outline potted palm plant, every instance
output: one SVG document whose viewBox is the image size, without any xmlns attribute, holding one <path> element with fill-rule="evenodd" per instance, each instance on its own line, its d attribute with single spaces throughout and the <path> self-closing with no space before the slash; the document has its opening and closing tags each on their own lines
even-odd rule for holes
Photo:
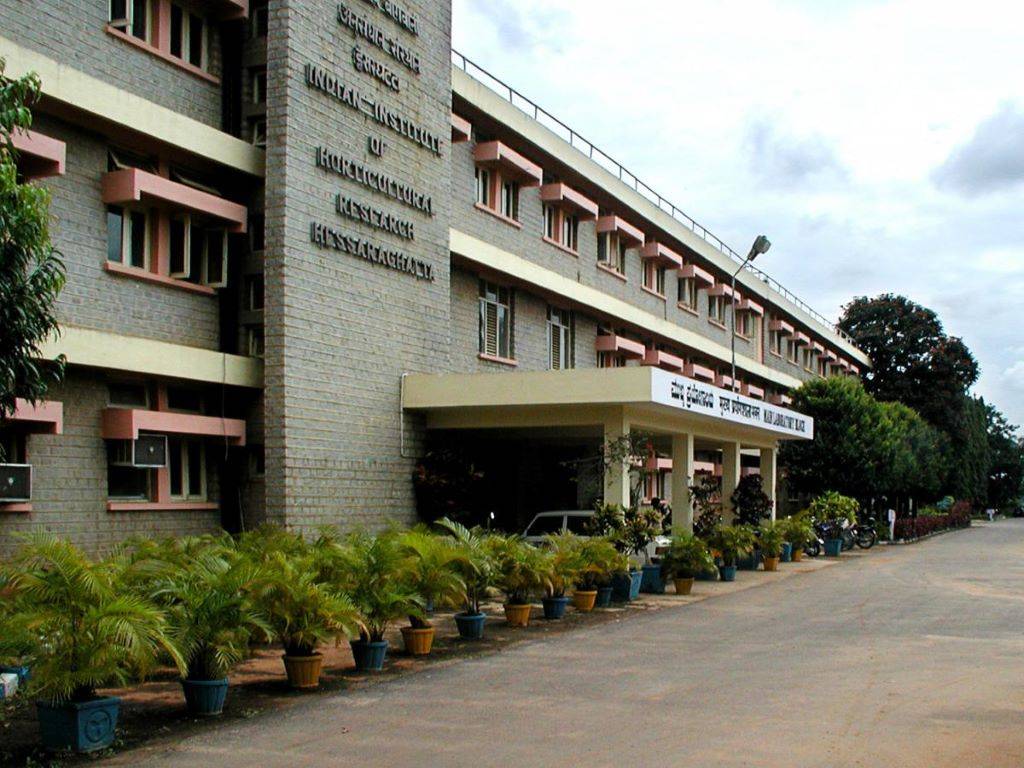
<svg viewBox="0 0 1024 768">
<path fill-rule="evenodd" d="M 801 514 L 779 520 L 778 525 L 782 527 L 786 541 L 790 545 L 792 561 L 797 562 L 802 561 L 805 547 L 813 540 L 816 535 L 812 524 L 806 516 Z"/>
<path fill-rule="evenodd" d="M 455 614 L 454 619 L 461 638 L 468 640 L 481 640 L 483 636 L 487 616 L 481 609 L 481 601 L 488 591 L 495 586 L 496 572 L 489 542 L 489 535 L 477 528 L 469 529 L 457 522 L 444 517 L 436 523 L 453 541 L 459 556 L 455 564 L 460 572 L 466 587 L 464 610 Z"/>
<path fill-rule="evenodd" d="M 116 558 L 92 561 L 70 543 L 44 535 L 32 536 L 10 564 L 8 585 L 19 608 L 12 622 L 19 635 L 41 638 L 34 648 L 33 687 L 41 698 L 36 704 L 42 744 L 51 751 L 68 750 L 90 752 L 108 747 L 113 741 L 120 708 L 120 698 L 98 695 L 98 688 L 124 685 L 145 675 L 161 657 L 169 658 L 180 671 L 185 672 L 185 661 L 173 641 L 164 613 L 153 603 L 133 593 L 121 579 L 123 568 Z"/>
<path fill-rule="evenodd" d="M 543 554 L 536 548 L 525 542 L 520 536 L 512 535 L 505 536 L 493 535 L 487 540 L 494 561 L 497 576 L 496 583 L 506 597 L 504 608 L 508 625 L 515 627 L 525 627 L 529 624 L 532 596 L 546 585 L 546 571 Z"/>
<path fill-rule="evenodd" d="M 230 538 L 200 540 L 193 548 L 173 540 L 160 543 L 164 567 L 157 566 L 156 576 L 147 584 L 149 596 L 166 611 L 171 633 L 185 660 L 186 670 L 181 682 L 188 711 L 193 715 L 214 716 L 222 713 L 228 690 L 228 674 L 232 667 L 247 657 L 252 639 L 269 640 L 273 633 L 270 624 L 257 609 L 254 595 L 260 582 L 260 567 L 239 557 Z"/>
<path fill-rule="evenodd" d="M 586 531 L 591 537 L 607 537 L 622 555 L 610 579 L 611 595 L 610 599 L 619 602 L 627 602 L 636 599 L 639 595 L 643 575 L 641 570 L 628 555 L 632 550 L 629 538 L 626 534 L 626 510 L 619 504 L 598 504 L 595 508 L 595 513 L 588 523 Z"/>
<path fill-rule="evenodd" d="M 383 668 L 388 646 L 386 634 L 392 623 L 404 616 L 424 617 L 424 601 L 413 585 L 412 559 L 404 548 L 400 534 L 394 531 L 388 531 L 375 536 L 362 532 L 352 533 L 346 540 L 343 570 L 346 574 L 339 586 L 349 596 L 359 612 L 362 624 L 358 638 L 350 642 L 356 669 L 360 671 L 379 671 Z"/>
<path fill-rule="evenodd" d="M 308 546 L 299 535 L 283 531 L 269 532 L 260 530 L 243 537 L 241 548 L 261 569 L 256 591 L 256 607 L 261 612 L 284 649 L 283 660 L 291 688 L 310 689 L 318 687 L 324 657 L 316 650 L 323 642 L 364 631 L 359 612 L 350 599 L 325 578 L 324 548 Z"/>
<path fill-rule="evenodd" d="M 449 537 L 435 535 L 422 528 L 415 528 L 401 534 L 400 545 L 408 557 L 408 576 L 410 584 L 423 603 L 425 609 L 432 610 L 451 607 L 465 601 L 467 594 L 466 582 L 460 572 L 463 557 L 456 542 Z M 401 628 L 406 651 L 411 655 L 426 655 L 430 653 L 435 632 L 435 628 L 427 617 L 429 610 L 414 612 L 409 615 L 410 626 Z"/>
<path fill-rule="evenodd" d="M 841 524 L 845 521 L 852 525 L 856 523 L 856 516 L 860 506 L 856 500 L 833 491 L 829 491 L 813 499 L 808 508 L 808 512 L 813 518 L 830 523 L 829 530 L 833 532 L 833 538 L 825 538 L 825 555 L 831 557 L 839 557 L 842 552 Z"/>
<path fill-rule="evenodd" d="M 784 541 L 784 530 L 773 521 L 766 521 L 760 526 L 758 541 L 764 560 L 764 570 L 772 572 L 777 570 Z"/>
<path fill-rule="evenodd" d="M 606 607 L 610 604 L 612 592 L 610 584 L 612 576 L 620 566 L 622 557 L 610 540 L 602 537 L 582 539 L 579 542 L 579 573 L 577 574 L 573 598 L 574 607 L 581 612 L 588 612 L 597 606 Z"/>
<path fill-rule="evenodd" d="M 714 567 L 714 561 L 704 541 L 690 533 L 686 532 L 673 536 L 668 549 L 662 559 L 662 565 L 665 575 L 673 578 L 676 594 L 687 595 L 691 593 L 694 580 L 698 575 Z"/>
<path fill-rule="evenodd" d="M 560 619 L 564 617 L 569 598 L 565 595 L 568 587 L 574 583 L 582 568 L 580 538 L 571 532 L 547 535 L 545 542 L 546 546 L 542 551 L 542 567 L 545 574 L 544 581 L 545 595 L 542 600 L 544 618 L 550 620 Z"/>
<path fill-rule="evenodd" d="M 719 568 L 721 581 L 735 581 L 738 559 L 752 551 L 756 542 L 756 538 L 752 529 L 744 525 L 723 525 L 715 529 L 709 537 L 709 545 L 720 553 L 722 560 L 722 564 Z"/>
</svg>

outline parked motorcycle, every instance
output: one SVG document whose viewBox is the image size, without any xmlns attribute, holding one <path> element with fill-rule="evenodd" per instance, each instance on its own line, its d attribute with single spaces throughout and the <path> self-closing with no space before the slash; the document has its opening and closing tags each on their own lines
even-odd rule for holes
<svg viewBox="0 0 1024 768">
<path fill-rule="evenodd" d="M 819 557 L 822 553 L 824 549 L 824 540 L 823 536 L 828 530 L 828 523 L 820 523 L 812 518 L 811 521 L 815 535 L 813 539 L 804 546 L 804 553 L 809 557 Z"/>
<path fill-rule="evenodd" d="M 876 521 L 874 517 L 869 517 L 863 522 L 859 522 L 852 527 L 852 533 L 856 546 L 862 549 L 869 549 L 874 546 L 877 541 Z"/>
</svg>

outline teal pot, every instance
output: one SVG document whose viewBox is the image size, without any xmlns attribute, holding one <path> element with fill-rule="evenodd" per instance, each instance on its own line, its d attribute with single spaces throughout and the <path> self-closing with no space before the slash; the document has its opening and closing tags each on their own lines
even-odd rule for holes
<svg viewBox="0 0 1024 768">
<path fill-rule="evenodd" d="M 558 597 L 544 597 L 542 600 L 544 618 L 548 620 L 558 620 L 564 617 L 569 600 L 568 596 L 560 596 Z"/>
<path fill-rule="evenodd" d="M 791 543 L 787 542 L 783 542 L 782 546 L 781 557 L 781 562 L 792 562 L 792 554 L 793 548 Z"/>
<path fill-rule="evenodd" d="M 718 581 L 718 571 L 709 570 L 707 571 L 703 571 L 695 575 L 695 580 L 700 581 Z"/>
<path fill-rule="evenodd" d="M 613 577 L 612 583 L 613 593 L 612 599 L 616 602 L 628 602 L 637 599 L 639 596 L 642 578 L 642 571 L 630 571 L 629 573 L 617 574 Z"/>
<path fill-rule="evenodd" d="M 760 550 L 756 550 L 746 557 L 742 557 L 737 560 L 737 565 L 740 570 L 749 571 L 756 571 L 760 565 L 762 560 L 762 556 Z"/>
<path fill-rule="evenodd" d="M 47 702 L 36 702 L 41 741 L 46 750 L 54 752 L 71 750 L 80 754 L 105 749 L 113 743 L 118 719 L 121 700 L 116 697 L 102 697 L 84 702 L 69 702 L 59 705 L 52 705 Z"/>
<path fill-rule="evenodd" d="M 456 614 L 454 618 L 461 638 L 468 640 L 479 640 L 483 639 L 486 618 L 486 614 L 481 612 L 476 614 L 462 613 Z"/>
<path fill-rule="evenodd" d="M 29 680 L 31 676 L 30 669 L 28 666 L 0 666 L 0 673 L 15 674 L 18 678 L 19 687 L 23 687 Z"/>
<path fill-rule="evenodd" d="M 382 671 L 388 647 L 388 641 L 368 641 L 358 640 L 349 642 L 357 670 L 364 672 L 375 672 Z"/>
<path fill-rule="evenodd" d="M 225 703 L 228 690 L 228 677 L 217 680 L 182 680 L 181 682 L 188 712 L 192 715 L 199 716 L 216 716 L 222 713 Z"/>
<path fill-rule="evenodd" d="M 824 545 L 824 552 L 826 557 L 838 557 L 842 554 L 843 539 L 826 539 Z"/>
<path fill-rule="evenodd" d="M 738 569 L 736 565 L 721 565 L 719 568 L 720 577 L 722 582 L 731 582 L 735 581 L 737 570 Z"/>
<path fill-rule="evenodd" d="M 648 564 L 642 567 L 642 574 L 640 591 L 644 593 L 653 594 L 663 594 L 665 591 L 665 584 L 662 575 L 662 570 L 661 565 Z"/>
<path fill-rule="evenodd" d="M 607 586 L 603 587 L 599 587 L 597 591 L 597 596 L 595 600 L 595 608 L 606 608 L 610 607 L 614 590 L 612 586 Z"/>
</svg>

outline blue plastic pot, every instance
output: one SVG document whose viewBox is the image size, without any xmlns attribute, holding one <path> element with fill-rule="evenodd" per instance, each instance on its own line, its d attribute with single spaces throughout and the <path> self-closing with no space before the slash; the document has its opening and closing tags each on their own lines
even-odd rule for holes
<svg viewBox="0 0 1024 768">
<path fill-rule="evenodd" d="M 569 600 L 567 596 L 559 597 L 544 597 L 542 600 L 544 618 L 548 620 L 558 620 L 564 617 Z"/>
<path fill-rule="evenodd" d="M 660 565 L 649 564 L 642 567 L 640 592 L 651 594 L 663 594 L 665 591 L 665 584 L 662 575 L 662 570 Z"/>
<path fill-rule="evenodd" d="M 735 581 L 737 570 L 737 566 L 733 565 L 721 565 L 719 568 L 720 577 L 723 582 L 731 582 Z"/>
<path fill-rule="evenodd" d="M 222 713 L 225 703 L 228 690 L 228 678 L 216 680 L 182 680 L 181 682 L 188 712 L 193 715 L 200 716 L 216 716 Z"/>
<path fill-rule="evenodd" d="M 824 552 L 826 557 L 838 557 L 841 555 L 843 542 L 842 539 L 826 539 L 824 543 Z"/>
<path fill-rule="evenodd" d="M 18 676 L 19 687 L 23 687 L 29 680 L 31 676 L 30 669 L 28 666 L 0 666 L 0 673 L 15 674 Z"/>
<path fill-rule="evenodd" d="M 703 571 L 695 575 L 695 580 L 700 581 L 718 581 L 718 575 L 717 571 L 707 570 L 709 571 Z"/>
<path fill-rule="evenodd" d="M 613 595 L 612 599 L 616 602 L 628 602 L 637 599 L 639 595 L 642 578 L 642 571 L 631 571 L 628 573 L 615 575 L 612 581 Z"/>
<path fill-rule="evenodd" d="M 598 593 L 595 602 L 595 608 L 606 608 L 610 607 L 614 589 L 610 586 L 603 587 L 599 587 L 597 591 Z"/>
<path fill-rule="evenodd" d="M 486 614 L 482 613 L 472 614 L 464 613 L 456 614 L 454 618 L 461 638 L 468 640 L 481 640 L 483 637 L 486 618 Z"/>
<path fill-rule="evenodd" d="M 36 704 L 41 740 L 45 749 L 52 752 L 71 750 L 80 754 L 108 748 L 114 740 L 121 700 L 116 697 L 104 697 L 85 702 L 70 702 L 56 706 L 41 701 Z"/>
<path fill-rule="evenodd" d="M 792 558 L 792 554 L 793 548 L 791 543 L 787 542 L 783 542 L 782 546 L 781 557 L 781 562 L 791 562 Z"/>
<path fill-rule="evenodd" d="M 369 672 L 381 671 L 385 660 L 388 647 L 388 641 L 377 641 L 373 642 L 358 640 L 349 642 L 355 662 L 355 666 L 358 671 Z"/>
</svg>

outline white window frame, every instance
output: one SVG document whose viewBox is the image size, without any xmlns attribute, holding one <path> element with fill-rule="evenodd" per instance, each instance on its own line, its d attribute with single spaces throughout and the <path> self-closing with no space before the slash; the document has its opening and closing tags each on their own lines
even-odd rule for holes
<svg viewBox="0 0 1024 768">
<path fill-rule="evenodd" d="M 692 278 L 679 278 L 678 283 L 678 303 L 684 307 L 691 310 L 696 311 L 699 292 L 697 285 L 696 280 Z"/>
<path fill-rule="evenodd" d="M 799 365 L 800 361 L 800 349 L 794 338 L 789 338 L 787 343 L 786 358 L 790 363 Z"/>
<path fill-rule="evenodd" d="M 169 276 L 176 279 L 186 279 L 190 276 L 192 267 L 191 250 L 191 237 L 192 219 L 191 214 L 172 214 L 170 218 L 170 223 L 177 221 L 182 221 L 184 228 L 184 239 L 183 270 L 174 271 L 171 267 L 173 256 L 170 246 L 170 239 L 168 250 L 168 262 Z"/>
<path fill-rule="evenodd" d="M 560 244 L 574 252 L 578 252 L 579 217 L 573 214 L 567 214 L 563 212 L 558 230 Z"/>
<path fill-rule="evenodd" d="M 476 165 L 475 172 L 475 189 L 476 203 L 485 207 L 490 208 L 491 192 L 491 170 Z"/>
<path fill-rule="evenodd" d="M 552 205 L 544 205 L 542 210 L 543 212 L 543 228 L 544 236 L 550 240 L 555 241 L 559 233 L 558 231 L 557 210 Z"/>
<path fill-rule="evenodd" d="M 511 180 L 500 179 L 499 200 L 499 213 L 503 216 L 514 221 L 518 221 L 519 211 L 519 197 L 520 187 L 519 182 Z"/>
<path fill-rule="evenodd" d="M 151 263 L 151 250 L 152 218 L 148 209 L 140 207 L 122 206 L 113 206 L 121 209 L 121 236 L 120 259 L 117 263 L 121 265 L 138 269 L 149 270 Z M 143 214 L 145 233 L 143 240 L 143 262 L 142 266 L 133 263 L 131 256 L 131 238 L 134 225 L 132 214 Z"/>
<path fill-rule="evenodd" d="M 227 230 L 220 228 L 209 228 L 204 230 L 202 270 L 201 283 L 212 288 L 225 288 L 228 283 L 228 272 L 229 240 Z M 220 263 L 220 279 L 216 281 L 210 279 L 210 264 L 219 257 Z M 211 239 L 212 235 L 219 235 L 221 240 L 221 248 L 219 254 L 211 252 Z"/>
<path fill-rule="evenodd" d="M 572 311 L 558 307 L 548 306 L 547 326 L 548 366 L 549 370 L 567 370 L 575 367 L 574 354 L 574 319 Z M 559 356 L 556 360 L 555 351 L 555 338 L 559 340 Z"/>
<path fill-rule="evenodd" d="M 201 439 L 183 436 L 178 439 L 180 443 L 181 493 L 177 494 L 169 491 L 169 496 L 173 501 L 182 502 L 204 502 L 208 500 L 208 484 L 206 460 L 206 445 Z M 190 479 L 189 450 L 193 446 L 199 449 L 200 482 L 200 491 L 194 494 L 189 492 Z M 168 456 L 168 480 L 169 486 L 171 481 L 171 467 L 170 456 Z"/>
<path fill-rule="evenodd" d="M 736 313 L 737 322 L 736 327 L 736 333 L 741 337 L 749 340 L 755 338 L 756 334 L 756 324 L 752 313 L 745 311 Z"/>
<path fill-rule="evenodd" d="M 262 67 L 252 69 L 251 86 L 251 98 L 254 105 L 262 104 L 266 101 L 267 89 L 267 69 Z M 262 80 L 262 88 L 259 84 Z"/>
<path fill-rule="evenodd" d="M 154 7 L 152 0 L 145 0 L 144 4 L 146 8 L 146 26 L 144 35 L 140 37 L 134 34 L 135 8 L 135 0 L 125 0 L 125 17 L 116 19 L 113 16 L 113 0 L 108 1 L 108 22 L 111 27 L 133 38 L 152 44 L 153 18 Z"/>
<path fill-rule="evenodd" d="M 255 147 L 266 148 L 267 144 L 267 122 L 265 117 L 251 121 L 252 143 Z"/>
<path fill-rule="evenodd" d="M 724 297 L 720 296 L 709 296 L 708 309 L 708 316 L 711 321 L 719 325 L 725 325 L 725 304 Z"/>
<path fill-rule="evenodd" d="M 264 328 L 261 326 L 251 326 L 247 328 L 247 344 L 248 354 L 250 357 L 263 358 L 265 355 L 265 339 Z"/>
<path fill-rule="evenodd" d="M 175 55 L 168 46 L 167 54 L 190 66 L 206 71 L 208 66 L 208 21 L 202 14 L 196 13 L 181 3 L 173 2 L 168 10 L 167 22 L 169 33 L 173 34 L 173 12 L 171 8 L 177 8 L 181 14 L 181 55 Z M 191 60 L 191 50 L 192 34 L 191 21 L 193 16 L 201 20 L 200 62 L 197 64 Z"/>
<path fill-rule="evenodd" d="M 487 356 L 511 360 L 515 359 L 514 334 L 514 293 L 512 288 L 481 280 L 479 302 L 479 353 Z M 494 324 L 494 349 L 488 348 L 489 330 L 492 317 Z M 501 320 L 503 313 L 506 318 L 504 339 L 502 332 L 502 324 Z M 501 354 L 503 345 L 507 354 Z M 493 307 L 493 315 L 490 311 Z"/>
</svg>

